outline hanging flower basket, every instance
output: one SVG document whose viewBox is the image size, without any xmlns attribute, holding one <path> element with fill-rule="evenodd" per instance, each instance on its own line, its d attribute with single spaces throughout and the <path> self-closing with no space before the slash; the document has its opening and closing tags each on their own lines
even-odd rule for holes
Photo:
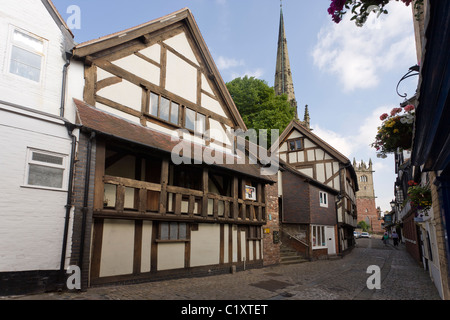
<svg viewBox="0 0 450 320">
<path fill-rule="evenodd" d="M 331 0 L 331 3 L 328 12 L 332 17 L 332 19 L 335 23 L 339 23 L 347 12 L 346 10 L 350 10 L 353 15 L 351 19 L 355 21 L 355 24 L 359 27 L 363 26 L 371 12 L 375 12 L 378 16 L 382 14 L 386 14 L 389 12 L 384 8 L 389 2 L 391 0 Z M 416 14 L 416 19 L 419 20 L 422 12 L 423 4 L 423 0 L 414 0 L 414 7 Z M 413 0 L 400 0 L 408 7 Z"/>
<path fill-rule="evenodd" d="M 389 115 L 386 113 L 380 116 L 380 120 L 383 121 L 381 127 L 378 127 L 378 131 L 374 142 L 371 146 L 377 150 L 378 157 L 382 158 L 386 158 L 388 153 L 393 153 L 399 150 L 408 150 L 412 147 L 413 128 L 415 113 L 415 106 L 409 105 L 403 108 L 394 108 Z"/>
<path fill-rule="evenodd" d="M 418 214 L 425 214 L 425 216 L 428 216 L 428 211 L 431 207 L 432 203 L 431 189 L 427 186 L 422 186 L 413 181 L 409 181 L 408 183 L 410 187 L 408 189 L 408 198 L 411 203 L 411 208 L 416 209 Z"/>
</svg>

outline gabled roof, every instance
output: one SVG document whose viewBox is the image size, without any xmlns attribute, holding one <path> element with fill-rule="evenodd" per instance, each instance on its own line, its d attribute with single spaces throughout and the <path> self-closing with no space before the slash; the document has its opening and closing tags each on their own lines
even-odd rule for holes
<svg viewBox="0 0 450 320">
<path fill-rule="evenodd" d="M 345 156 L 337 150 L 309 130 L 302 125 L 300 121 L 296 120 L 292 120 L 285 130 L 284 130 L 279 139 L 281 145 L 287 138 L 294 129 L 298 130 L 302 134 L 320 147 L 343 164 L 344 166 L 348 168 L 353 179 L 355 184 L 355 190 L 359 192 L 359 187 L 355 170 L 350 160 Z"/>
<path fill-rule="evenodd" d="M 201 155 L 195 153 L 196 149 L 193 142 L 186 140 L 179 141 L 172 139 L 172 136 L 128 121 L 93 107 L 80 100 L 73 99 L 77 110 L 77 125 L 88 131 L 93 131 L 105 136 L 129 142 L 150 148 L 167 154 L 171 154 L 175 147 L 180 143 L 193 153 L 190 155 L 192 160 L 209 161 L 209 163 L 213 163 L 214 159 L 205 159 L 210 155 L 214 154 L 220 156 L 223 160 L 228 156 L 216 150 L 212 151 L 209 147 L 201 146 L 203 151 Z M 256 178 L 267 183 L 273 184 L 275 181 L 268 176 L 261 175 L 261 165 L 253 164 L 252 165 L 247 155 L 244 155 L 245 159 L 245 164 L 229 164 L 224 160 L 223 164 L 212 164 L 219 168 L 236 172 Z M 209 152 L 204 152 L 206 148 L 209 148 Z"/>
<path fill-rule="evenodd" d="M 341 153 L 330 145 L 306 128 L 297 120 L 292 120 L 290 123 L 281 135 L 279 140 L 281 145 L 286 139 L 292 131 L 294 129 L 298 130 L 300 133 L 315 143 L 331 155 L 337 159 L 341 162 L 345 164 L 351 162 L 348 158 Z"/>
<path fill-rule="evenodd" d="M 86 58 L 96 53 L 148 35 L 151 37 L 151 34 L 176 23 L 184 23 L 191 35 L 201 55 L 207 76 L 216 83 L 220 94 L 228 108 L 232 117 L 232 121 L 243 130 L 248 130 L 232 99 L 208 48 L 203 38 L 196 22 L 190 9 L 185 8 L 180 10 L 159 18 L 128 29 L 108 35 L 103 37 L 78 44 L 74 49 L 74 57 L 80 59 Z"/>
<path fill-rule="evenodd" d="M 339 191 L 325 184 L 324 184 L 317 180 L 301 172 L 286 162 L 281 159 L 279 159 L 280 163 L 280 167 L 282 171 L 288 171 L 302 179 L 307 183 L 311 184 L 323 190 L 326 190 L 331 193 L 336 195 L 340 192 Z"/>
<path fill-rule="evenodd" d="M 75 38 L 72 32 L 60 14 L 51 0 L 41 0 L 43 4 L 49 12 L 51 16 L 55 22 L 58 26 L 66 31 L 70 34 L 71 38 Z"/>
</svg>

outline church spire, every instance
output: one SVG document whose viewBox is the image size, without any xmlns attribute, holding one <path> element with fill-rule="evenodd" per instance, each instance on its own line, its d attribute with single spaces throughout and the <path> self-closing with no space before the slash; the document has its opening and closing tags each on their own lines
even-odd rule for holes
<svg viewBox="0 0 450 320">
<path fill-rule="evenodd" d="M 275 80 L 275 91 L 276 95 L 286 94 L 291 105 L 295 110 L 295 119 L 298 120 L 297 102 L 295 96 L 294 88 L 291 71 L 286 37 L 285 33 L 284 18 L 283 14 L 282 1 L 280 1 L 280 19 L 279 34 L 278 45 L 277 58 Z"/>
<path fill-rule="evenodd" d="M 310 116 L 308 106 L 307 104 L 305 107 L 304 121 L 303 122 L 304 126 L 308 129 L 310 129 Z"/>
</svg>

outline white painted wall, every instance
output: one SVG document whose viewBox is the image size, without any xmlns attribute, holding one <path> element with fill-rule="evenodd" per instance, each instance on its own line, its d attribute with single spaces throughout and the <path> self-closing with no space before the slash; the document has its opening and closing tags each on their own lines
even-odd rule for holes
<svg viewBox="0 0 450 320">
<path fill-rule="evenodd" d="M 194 103 L 198 102 L 197 101 L 197 70 L 192 66 L 171 52 L 167 52 L 166 89 L 172 92 Z"/>
<path fill-rule="evenodd" d="M 176 269 L 180 269 L 184 268 L 185 258 L 185 243 L 158 243 L 158 262 L 157 269 L 158 271 L 165 270 Z"/>
<path fill-rule="evenodd" d="M 53 152 L 69 156 L 71 151 L 71 140 L 67 137 L 67 132 L 61 121 L 45 117 L 36 118 L 29 116 L 25 116 L 25 112 L 17 114 L 20 110 L 6 106 L 0 104 L 0 174 L 2 182 L 0 188 L 0 272 L 13 271 L 42 270 L 54 270 L 59 268 L 61 253 L 67 193 L 66 191 L 54 191 L 36 187 L 25 187 L 27 162 L 27 148 L 31 148 Z M 66 182 L 68 178 L 68 166 L 65 174 Z"/>
<path fill-rule="evenodd" d="M 18 1 L 14 0 L 2 0 L 0 14 L 0 65 L 0 99 L 6 101 L 25 106 L 56 115 L 59 115 L 60 100 L 62 85 L 62 79 L 63 67 L 66 62 L 63 58 L 62 50 L 63 36 L 59 28 L 51 17 L 41 1 L 29 0 Z M 41 77 L 41 81 L 38 83 L 34 81 L 9 73 L 9 63 L 11 47 L 10 42 L 10 36 L 14 27 L 27 31 L 44 40 L 45 46 Z"/>
<path fill-rule="evenodd" d="M 219 264 L 220 244 L 220 225 L 216 224 L 199 224 L 199 228 L 198 231 L 191 231 L 191 267 L 206 265 L 212 265 Z"/>
<path fill-rule="evenodd" d="M 135 222 L 131 220 L 121 220 L 105 219 L 103 227 L 102 252 L 101 254 L 100 273 L 100 277 L 119 275 L 131 274 L 133 271 L 134 237 L 135 227 Z"/>
<path fill-rule="evenodd" d="M 65 107 L 64 118 L 65 118 L 72 123 L 75 123 L 76 119 L 76 107 L 73 98 L 83 101 L 83 95 L 85 82 L 84 79 L 84 64 L 78 61 L 71 60 L 67 73 L 66 93 L 65 102 Z"/>
<path fill-rule="evenodd" d="M 60 115 L 63 67 L 66 62 L 63 56 L 63 34 L 40 0 L 2 0 L 0 14 L 0 99 L 8 104 L 0 104 L 0 175 L 3 179 L 0 188 L 0 272 L 7 272 L 37 270 L 54 270 L 59 269 L 62 248 L 68 175 L 71 146 L 71 142 L 63 122 L 55 118 Z M 66 155 L 65 185 L 63 190 L 57 191 L 36 187 L 25 187 L 27 164 L 27 148 L 43 150 Z M 15 28 L 39 38 L 44 42 L 40 81 L 36 82 L 9 72 L 11 49 L 11 37 Z M 33 111 L 34 110 L 55 116 L 48 116 Z M 69 232 L 69 244 L 71 236 Z"/>
</svg>

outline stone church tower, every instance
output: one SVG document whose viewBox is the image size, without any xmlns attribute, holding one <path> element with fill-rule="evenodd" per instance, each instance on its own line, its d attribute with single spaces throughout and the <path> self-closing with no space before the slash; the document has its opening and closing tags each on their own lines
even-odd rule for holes
<svg viewBox="0 0 450 320">
<path fill-rule="evenodd" d="M 285 31 L 284 18 L 282 4 L 280 4 L 280 19 L 279 32 L 277 56 L 276 69 L 274 87 L 276 95 L 286 94 L 291 105 L 295 110 L 295 119 L 299 121 L 298 114 L 298 107 L 296 98 L 295 93 L 290 64 L 286 35 Z M 307 105 L 305 108 L 305 114 L 304 121 L 299 122 L 308 129 L 310 129 L 310 119 L 308 107 Z"/>
<path fill-rule="evenodd" d="M 382 221 L 376 206 L 373 176 L 373 165 L 370 159 L 368 166 L 363 160 L 361 163 L 357 164 L 354 158 L 353 164 L 358 180 L 359 190 L 356 194 L 357 202 L 357 222 L 364 221 L 371 226 L 371 231 L 375 233 L 381 233 L 383 230 L 381 226 Z"/>
</svg>

